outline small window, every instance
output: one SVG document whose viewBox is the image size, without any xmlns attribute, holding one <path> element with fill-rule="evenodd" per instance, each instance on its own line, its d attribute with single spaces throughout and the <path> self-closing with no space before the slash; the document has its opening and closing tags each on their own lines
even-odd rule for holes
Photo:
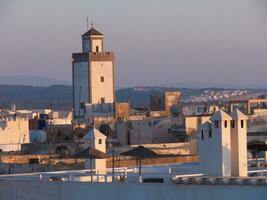
<svg viewBox="0 0 267 200">
<path fill-rule="evenodd" d="M 105 98 L 101 98 L 101 103 L 105 103 Z"/>
<path fill-rule="evenodd" d="M 85 104 L 84 103 L 80 103 L 80 109 L 84 109 L 85 108 Z"/>
<path fill-rule="evenodd" d="M 99 144 L 102 144 L 102 139 L 99 139 Z"/>
<path fill-rule="evenodd" d="M 104 76 L 101 76 L 100 79 L 101 82 L 104 82 Z"/>
<path fill-rule="evenodd" d="M 244 128 L 244 120 L 241 120 L 241 128 Z"/>
<path fill-rule="evenodd" d="M 227 128 L 227 121 L 225 119 L 224 123 L 224 127 Z"/>
<path fill-rule="evenodd" d="M 209 130 L 209 138 L 213 137 L 212 136 L 212 132 L 213 131 Z"/>
<path fill-rule="evenodd" d="M 204 139 L 204 131 L 202 129 L 201 133 L 201 137 L 203 141 Z"/>
<path fill-rule="evenodd" d="M 231 127 L 234 128 L 235 128 L 235 121 L 233 119 L 231 122 Z"/>
<path fill-rule="evenodd" d="M 213 123 L 215 123 L 215 128 L 218 128 L 219 126 L 219 122 L 217 120 Z"/>
<path fill-rule="evenodd" d="M 98 54 L 99 50 L 99 46 L 96 46 L 96 51 Z"/>
<path fill-rule="evenodd" d="M 91 140 L 89 138 L 88 143 L 90 146 L 91 144 Z"/>
</svg>

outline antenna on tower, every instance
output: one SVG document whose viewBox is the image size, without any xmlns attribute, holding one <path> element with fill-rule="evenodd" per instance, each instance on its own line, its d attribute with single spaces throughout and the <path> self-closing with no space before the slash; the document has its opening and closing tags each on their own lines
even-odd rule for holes
<svg viewBox="0 0 267 200">
<path fill-rule="evenodd" d="M 91 22 L 91 28 L 93 28 L 93 26 L 94 22 L 92 20 Z"/>
<path fill-rule="evenodd" d="M 87 16 L 86 18 L 87 26 L 87 30 L 89 30 L 89 21 Z"/>
</svg>

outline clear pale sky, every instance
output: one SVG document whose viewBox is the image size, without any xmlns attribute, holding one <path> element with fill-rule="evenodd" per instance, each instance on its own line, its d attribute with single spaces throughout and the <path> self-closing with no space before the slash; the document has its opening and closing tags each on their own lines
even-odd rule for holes
<svg viewBox="0 0 267 200">
<path fill-rule="evenodd" d="M 267 4 L 265 0 L 119 0 L 4 0 L 0 0 L 0 76 L 24 75 L 42 76 L 71 82 L 71 52 L 81 52 L 81 36 L 86 30 L 86 16 L 95 23 L 95 28 L 105 34 L 105 50 L 115 51 L 116 61 L 116 70 L 117 86 L 121 87 L 143 85 L 154 85 L 195 81 L 200 82 L 242 84 L 267 85 Z"/>
</svg>

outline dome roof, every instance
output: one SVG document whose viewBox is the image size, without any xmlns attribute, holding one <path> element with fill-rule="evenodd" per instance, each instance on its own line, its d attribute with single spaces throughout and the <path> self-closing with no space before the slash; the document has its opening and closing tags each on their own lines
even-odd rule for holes
<svg viewBox="0 0 267 200">
<path fill-rule="evenodd" d="M 95 36 L 103 36 L 103 34 L 95 29 L 94 27 L 91 27 L 91 29 L 87 31 L 87 32 L 82 35 L 82 37 L 88 36 L 86 37 Z"/>
</svg>

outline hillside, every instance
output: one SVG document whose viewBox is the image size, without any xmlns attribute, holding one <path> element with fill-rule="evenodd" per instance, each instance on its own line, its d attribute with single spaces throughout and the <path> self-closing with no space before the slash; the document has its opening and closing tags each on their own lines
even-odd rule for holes
<svg viewBox="0 0 267 200">
<path fill-rule="evenodd" d="M 49 108 L 52 102 L 54 109 L 66 109 L 70 110 L 72 107 L 72 87 L 63 85 L 53 85 L 48 87 L 30 86 L 20 86 L 0 85 L 0 106 L 7 108 L 11 106 L 11 104 L 16 104 L 18 109 L 43 108 Z M 212 88 L 200 89 L 196 89 L 180 88 L 182 89 L 163 87 L 136 87 L 132 88 L 128 88 L 120 89 L 116 91 L 116 102 L 125 102 L 129 101 L 131 105 L 138 106 L 145 106 L 149 105 L 149 99 L 151 94 L 155 92 L 162 91 L 173 91 L 180 90 L 182 93 L 182 100 L 185 101 L 195 101 L 193 102 L 204 101 L 217 100 L 217 98 L 227 98 L 234 94 L 242 94 L 245 92 L 248 94 L 252 94 L 258 92 L 267 92 L 263 90 L 244 90 L 226 89 Z"/>
<path fill-rule="evenodd" d="M 12 104 L 16 104 L 18 109 L 39 108 L 46 108 L 50 107 L 51 102 L 56 109 L 71 109 L 72 105 L 72 87 L 70 86 L 59 85 L 55 85 L 47 87 L 29 86 L 16 86 L 0 85 L 0 105 L 3 107 L 8 107 Z"/>
</svg>

